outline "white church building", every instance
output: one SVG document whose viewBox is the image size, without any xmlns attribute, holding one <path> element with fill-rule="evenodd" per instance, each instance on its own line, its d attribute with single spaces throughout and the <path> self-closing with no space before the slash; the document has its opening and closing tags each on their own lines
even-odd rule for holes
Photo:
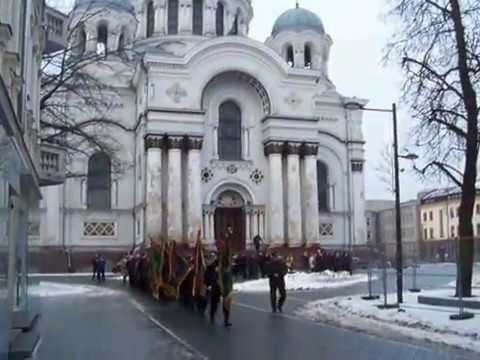
<svg viewBox="0 0 480 360">
<path fill-rule="evenodd" d="M 66 251 L 74 257 L 98 251 L 115 253 L 128 251 L 135 245 L 161 239 L 174 240 L 180 245 L 193 247 L 199 233 L 204 244 L 212 246 L 230 224 L 234 229 L 234 248 L 239 251 L 251 248 L 256 234 L 272 247 L 302 248 L 317 245 L 327 248 L 351 249 L 366 243 L 364 184 L 364 138 L 362 132 L 363 112 L 346 110 L 344 104 L 353 100 L 365 104 L 364 100 L 345 97 L 338 93 L 329 76 L 330 49 L 333 43 L 318 15 L 298 6 L 286 11 L 276 21 L 270 36 L 263 43 L 249 38 L 248 33 L 253 14 L 252 0 L 77 0 L 68 19 L 79 43 L 77 56 L 103 50 L 106 59 L 89 70 L 116 87 L 115 106 L 103 114 L 93 114 L 86 109 L 75 116 L 82 117 L 106 117 L 134 130 L 109 129 L 119 148 L 117 156 L 126 164 L 121 171 L 114 170 L 112 155 L 98 152 L 76 157 L 70 165 L 71 171 L 84 175 L 68 178 L 65 184 L 44 189 L 41 208 L 31 219 L 30 245 L 38 251 Z M 127 61 L 118 57 L 118 49 L 129 48 L 137 55 Z M 80 19 L 87 19 L 78 27 Z"/>
</svg>

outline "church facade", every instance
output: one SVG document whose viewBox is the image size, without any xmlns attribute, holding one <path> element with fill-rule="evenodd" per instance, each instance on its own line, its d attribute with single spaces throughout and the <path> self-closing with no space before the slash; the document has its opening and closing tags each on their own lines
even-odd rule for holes
<svg viewBox="0 0 480 360">
<path fill-rule="evenodd" d="M 102 50 L 106 59 L 88 70 L 115 86 L 115 103 L 102 115 L 85 109 L 75 114 L 79 119 L 102 117 L 116 121 L 133 130 L 113 129 L 108 134 L 119 148 L 116 156 L 98 151 L 75 156 L 71 164 L 72 171 L 82 175 L 69 178 L 64 185 L 50 187 L 45 190 L 42 208 L 34 219 L 39 225 L 37 234 L 31 234 L 31 244 L 39 249 L 60 248 L 70 252 L 107 251 L 125 251 L 138 244 L 165 239 L 192 247 L 199 236 L 206 245 L 212 246 L 230 224 L 234 229 L 236 251 L 250 249 L 257 234 L 272 247 L 308 247 L 312 245 L 349 249 L 366 243 L 364 184 L 364 139 L 362 133 L 362 111 L 345 110 L 344 104 L 352 100 L 339 94 L 329 77 L 330 49 L 333 43 L 318 15 L 298 6 L 285 12 L 276 21 L 270 37 L 263 43 L 247 37 L 254 10 L 249 0 L 77 0 L 69 18 L 71 30 L 77 42 L 78 56 Z M 124 47 L 137 54 L 126 59 L 117 54 Z M 115 156 L 124 164 L 118 166 Z"/>
</svg>

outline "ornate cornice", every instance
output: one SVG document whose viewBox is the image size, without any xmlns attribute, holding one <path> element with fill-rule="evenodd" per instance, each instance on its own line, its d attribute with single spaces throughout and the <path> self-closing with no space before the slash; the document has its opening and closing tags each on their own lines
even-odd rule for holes
<svg viewBox="0 0 480 360">
<path fill-rule="evenodd" d="M 268 156 L 272 154 L 283 154 L 285 147 L 285 143 L 283 142 L 278 142 L 273 141 L 266 143 L 264 146 L 265 155 Z"/>
<path fill-rule="evenodd" d="M 165 142 L 165 138 L 163 135 L 157 136 L 159 135 L 146 135 L 144 143 L 146 152 L 149 149 L 155 148 L 160 149 L 164 149 L 166 144 Z"/>
<path fill-rule="evenodd" d="M 285 150 L 286 148 L 286 154 L 289 155 L 300 155 L 302 148 L 302 143 L 294 142 L 288 142 L 286 145 Z"/>
<path fill-rule="evenodd" d="M 187 150 L 201 150 L 203 145 L 203 138 L 201 137 L 188 137 L 186 140 L 186 144 Z"/>
<path fill-rule="evenodd" d="M 303 146 L 302 152 L 304 156 L 317 156 L 318 152 L 318 147 L 320 146 L 316 143 L 305 143 Z"/>
</svg>

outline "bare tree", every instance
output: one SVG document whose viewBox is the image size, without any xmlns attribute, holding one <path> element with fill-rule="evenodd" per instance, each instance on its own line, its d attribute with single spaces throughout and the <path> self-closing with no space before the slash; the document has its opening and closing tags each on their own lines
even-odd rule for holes
<svg viewBox="0 0 480 360">
<path fill-rule="evenodd" d="M 480 60 L 480 0 L 389 0 L 390 7 L 390 20 L 399 26 L 387 49 L 387 59 L 391 62 L 400 62 L 405 76 L 403 87 L 404 100 L 410 105 L 412 115 L 418 122 L 414 131 L 417 145 L 424 150 L 425 162 L 418 170 L 425 176 L 438 176 L 445 177 L 463 189 L 460 208 L 459 231 L 460 236 L 457 279 L 457 294 L 461 289 L 464 296 L 471 296 L 471 291 L 474 245 L 472 219 L 475 199 L 479 140 L 478 135 L 478 118 L 479 112 L 477 97 L 479 88 Z"/>
<path fill-rule="evenodd" d="M 107 7 L 94 9 L 90 6 L 83 10 L 78 20 L 68 30 L 64 49 L 57 52 L 43 54 L 42 75 L 40 98 L 41 123 L 39 135 L 41 141 L 57 144 L 67 150 L 68 158 L 72 158 L 79 154 L 88 155 L 94 152 L 105 152 L 111 157 L 114 169 L 119 170 L 125 167 L 125 161 L 118 156 L 120 145 L 111 130 L 115 128 L 128 132 L 133 131 L 133 127 L 109 117 L 113 110 L 118 106 L 121 99 L 116 87 L 111 83 L 110 79 L 101 76 L 103 71 L 113 73 L 135 57 L 131 47 L 121 46 L 113 52 L 104 48 L 97 51 L 86 51 L 85 46 L 86 39 L 81 39 L 81 35 L 86 23 L 93 18 L 100 15 L 105 15 L 110 11 Z M 68 174 L 71 176 L 84 174 Z"/>
</svg>

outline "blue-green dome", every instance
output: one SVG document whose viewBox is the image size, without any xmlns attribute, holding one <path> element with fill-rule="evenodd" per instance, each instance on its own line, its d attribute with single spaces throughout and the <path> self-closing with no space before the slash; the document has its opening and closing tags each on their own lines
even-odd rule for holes
<svg viewBox="0 0 480 360">
<path fill-rule="evenodd" d="M 272 35 L 275 36 L 279 33 L 283 31 L 294 31 L 311 30 L 319 33 L 320 34 L 325 34 L 325 29 L 323 24 L 320 18 L 314 13 L 308 10 L 302 8 L 297 5 L 297 7 L 286 11 L 277 19 L 275 23 L 272 31 Z"/>
<path fill-rule="evenodd" d="M 84 6 L 103 6 L 107 8 L 109 7 L 112 8 L 116 8 L 126 10 L 132 12 L 133 12 L 134 9 L 132 5 L 129 0 L 75 0 L 75 3 L 74 8 L 76 8 Z"/>
</svg>

